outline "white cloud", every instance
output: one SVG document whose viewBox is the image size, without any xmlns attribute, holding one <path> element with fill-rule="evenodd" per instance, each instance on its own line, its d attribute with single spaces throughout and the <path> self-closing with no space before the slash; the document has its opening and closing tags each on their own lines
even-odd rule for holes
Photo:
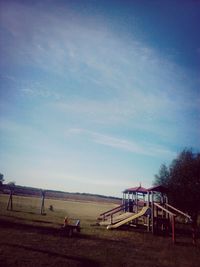
<svg viewBox="0 0 200 267">
<path fill-rule="evenodd" d="M 104 23 L 102 18 L 96 19 L 89 16 L 87 18 L 68 9 L 60 13 L 61 9 L 49 9 L 42 6 L 39 10 L 37 5 L 13 4 L 5 3 L 2 18 L 2 25 L 12 36 L 6 48 L 7 53 L 4 57 L 19 68 L 20 64 L 27 66 L 35 66 L 38 70 L 47 71 L 51 75 L 57 78 L 55 90 L 49 88 L 49 84 L 36 84 L 32 81 L 21 86 L 21 92 L 24 96 L 40 98 L 50 104 L 44 106 L 59 117 L 70 117 L 72 121 L 80 121 L 81 127 L 93 123 L 105 126 L 124 127 L 131 130 L 136 129 L 142 130 L 147 133 L 152 133 L 175 144 L 175 142 L 182 144 L 181 137 L 177 141 L 178 132 L 182 131 L 181 136 L 186 131 L 195 135 L 199 134 L 198 118 L 188 119 L 187 114 L 200 114 L 200 109 L 198 93 L 194 94 L 194 83 L 190 81 L 189 74 L 167 58 L 162 56 L 152 48 L 133 37 L 128 37 L 125 32 L 117 36 Z M 126 144 L 121 144 L 124 148 Z"/>
<path fill-rule="evenodd" d="M 147 143 L 136 142 L 123 139 L 103 134 L 96 132 L 78 128 L 72 128 L 67 131 L 67 134 L 76 135 L 84 135 L 89 138 L 92 142 L 103 145 L 111 147 L 129 152 L 143 155 L 150 156 L 161 157 L 159 156 L 170 158 L 175 157 L 175 152 L 171 151 L 168 149 L 164 147 L 158 145 Z"/>
<path fill-rule="evenodd" d="M 22 93 L 29 95 L 34 95 L 34 90 L 30 88 L 24 88 L 20 90 L 22 91 Z"/>
<path fill-rule="evenodd" d="M 143 92 L 139 90 L 133 89 L 129 90 L 121 91 L 117 96 L 113 95 L 113 98 L 109 99 L 102 100 L 96 99 L 88 99 L 83 97 L 79 97 L 64 99 L 58 101 L 52 105 L 54 109 L 65 114 L 72 114 L 72 116 L 78 116 L 83 117 L 96 122 L 103 124 L 108 124 L 121 125 L 129 123 L 131 119 L 132 124 L 138 127 L 137 122 L 141 121 L 140 124 L 150 121 L 151 122 L 158 119 L 162 116 L 162 120 L 165 121 L 170 119 L 174 113 L 176 108 L 174 102 L 163 92 L 153 94 L 150 92 Z"/>
<path fill-rule="evenodd" d="M 3 97 L 0 101 L 2 112 L 0 129 L 3 134 L 5 151 L 2 160 L 3 164 L 13 177 L 17 175 L 22 184 L 39 185 L 69 191 L 90 191 L 111 194 L 118 192 L 141 181 L 149 181 L 163 160 L 170 160 L 176 156 L 172 149 L 190 144 L 197 145 L 200 127 L 199 120 L 200 109 L 199 84 L 200 80 L 192 76 L 190 72 L 175 64 L 168 55 L 162 56 L 154 49 L 134 36 L 111 30 L 102 17 L 97 18 L 72 12 L 65 2 L 67 8 L 63 9 L 59 5 L 55 8 L 39 2 L 30 4 L 25 1 L 2 1 L 1 28 L 6 37 L 1 45 L 2 51 L 2 58 L 1 63 L 3 71 L 11 70 L 9 74 L 0 75 L 12 89 L 4 90 Z M 105 148 L 109 150 L 108 155 L 102 154 Z M 11 75 L 16 68 L 16 74 Z"/>
<path fill-rule="evenodd" d="M 60 94 L 55 91 L 57 90 L 51 90 L 43 88 L 39 88 L 42 86 L 38 86 L 33 84 L 32 83 L 31 88 L 26 88 L 28 87 L 20 89 L 21 93 L 24 95 L 32 97 L 47 98 L 52 98 L 56 100 L 58 100 L 62 97 L 61 96 Z"/>
</svg>

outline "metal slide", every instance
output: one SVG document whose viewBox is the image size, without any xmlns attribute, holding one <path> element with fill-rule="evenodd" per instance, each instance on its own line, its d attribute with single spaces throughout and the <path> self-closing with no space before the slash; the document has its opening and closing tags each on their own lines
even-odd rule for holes
<svg viewBox="0 0 200 267">
<path fill-rule="evenodd" d="M 114 229 L 119 227 L 127 223 L 132 221 L 133 220 L 142 216 L 145 215 L 145 214 L 149 208 L 145 206 L 146 207 L 143 207 L 141 211 L 137 213 L 132 215 L 129 217 L 121 221 L 114 224 L 110 225 L 107 226 L 107 229 Z"/>
</svg>

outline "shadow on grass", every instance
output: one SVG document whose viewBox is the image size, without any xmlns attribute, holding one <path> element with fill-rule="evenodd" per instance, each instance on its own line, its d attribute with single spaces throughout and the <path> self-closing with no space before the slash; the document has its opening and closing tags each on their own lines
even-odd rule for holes
<svg viewBox="0 0 200 267">
<path fill-rule="evenodd" d="M 176 246 L 185 247 L 194 247 L 193 242 L 192 244 L 192 240 L 191 242 L 181 241 L 176 241 L 175 244 Z"/>
<path fill-rule="evenodd" d="M 111 243 L 117 243 L 115 242 L 125 243 L 125 241 L 121 240 L 110 240 L 107 238 L 103 238 L 98 236 L 82 233 L 75 232 L 72 237 L 69 237 L 63 233 L 61 226 L 59 227 L 46 226 L 26 224 L 22 222 L 12 222 L 8 220 L 0 219 L 0 227 L 1 229 L 5 228 L 5 229 L 9 228 L 15 230 L 19 230 L 25 232 L 36 232 L 34 233 L 49 235 L 57 237 L 66 239 L 67 238 L 74 238 L 91 240 L 96 241 L 101 241 L 105 242 L 109 241 Z"/>
<path fill-rule="evenodd" d="M 6 216 L 9 217 L 22 221 L 27 221 L 27 220 L 26 218 L 22 218 L 17 216 L 9 215 Z M 33 219 L 30 221 L 35 222 L 43 223 L 47 224 L 51 224 L 51 222 L 43 220 L 37 220 Z M 37 215 L 42 216 L 41 214 L 32 212 L 24 212 L 24 210 L 23 213 L 31 214 L 32 215 Z M 22 212 L 22 211 L 15 210 L 11 211 L 14 213 L 18 213 Z"/>
<path fill-rule="evenodd" d="M 45 234 L 58 234 L 60 229 L 58 228 L 48 226 L 34 225 L 30 224 L 26 224 L 22 222 L 13 222 L 8 220 L 0 219 L 0 227 L 3 228 L 10 228 L 22 231 L 28 231 L 39 232 L 40 234 L 44 233 Z M 35 220 L 35 222 L 46 223 L 45 221 Z M 33 219 L 32 222 L 34 222 Z"/>
<path fill-rule="evenodd" d="M 45 216 L 46 216 L 46 213 L 40 214 L 42 213 L 30 211 L 26 211 L 22 210 L 24 211 L 20 210 L 16 210 L 14 209 L 13 208 L 12 213 L 22 213 L 34 215 Z"/>
<path fill-rule="evenodd" d="M 30 251 L 37 252 L 41 253 L 46 254 L 49 256 L 55 257 L 59 257 L 65 259 L 65 260 L 69 260 L 77 262 L 79 265 L 80 266 L 87 267 L 100 267 L 100 264 L 97 262 L 93 260 L 77 256 L 71 256 L 55 252 L 50 251 L 43 249 L 35 248 L 27 246 L 21 245 L 16 244 L 2 243 L 3 246 L 9 246 L 7 247 L 22 249 Z"/>
<path fill-rule="evenodd" d="M 197 240 L 196 244 L 193 244 L 192 239 L 188 241 L 187 239 L 187 241 L 183 240 L 179 240 L 177 241 L 176 239 L 175 245 L 180 247 L 193 248 L 194 248 L 200 251 L 200 244 L 198 240 Z"/>
</svg>

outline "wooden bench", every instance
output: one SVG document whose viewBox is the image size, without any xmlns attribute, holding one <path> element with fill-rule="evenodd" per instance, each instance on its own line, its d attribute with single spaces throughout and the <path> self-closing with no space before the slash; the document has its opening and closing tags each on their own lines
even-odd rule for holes
<svg viewBox="0 0 200 267">
<path fill-rule="evenodd" d="M 72 237 L 74 233 L 75 232 L 79 232 L 81 231 L 80 224 L 80 220 L 76 220 L 75 224 L 68 224 L 64 226 L 61 227 L 62 233 L 63 234 L 67 236 Z"/>
</svg>

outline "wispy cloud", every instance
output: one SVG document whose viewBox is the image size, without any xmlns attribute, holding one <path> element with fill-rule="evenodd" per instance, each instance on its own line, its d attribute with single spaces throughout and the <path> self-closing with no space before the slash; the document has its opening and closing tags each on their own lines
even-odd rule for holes
<svg viewBox="0 0 200 267">
<path fill-rule="evenodd" d="M 101 90 L 101 94 L 107 97 L 115 95 L 115 97 L 120 98 L 124 96 L 131 97 L 132 102 L 137 102 L 134 93 L 139 91 L 151 99 L 155 95 L 159 101 L 165 103 L 165 97 L 170 99 L 173 103 L 173 96 L 176 96 L 174 101 L 183 103 L 186 99 L 184 96 L 189 94 L 188 81 L 184 71 L 178 66 L 166 57 L 161 56 L 157 51 L 136 39 L 127 37 L 125 32 L 120 38 L 105 26 L 102 21 L 99 23 L 98 19 L 90 17 L 87 18 L 75 13 L 69 8 L 63 13 L 60 9 L 56 8 L 53 10 L 44 9 L 43 4 L 38 11 L 38 5 L 25 5 L 17 3 L 6 3 L 3 5 L 4 11 L 2 14 L 2 27 L 12 34 L 12 38 L 13 44 L 9 44 L 7 52 L 9 61 L 11 56 L 16 60 L 18 64 L 23 64 L 23 59 L 28 64 L 35 64 L 36 66 L 65 77 L 70 76 L 76 77 L 80 84 L 93 86 L 93 94 L 97 90 Z M 91 93 L 89 89 L 83 88 L 86 95 Z M 192 101 L 187 96 L 187 103 Z M 24 24 L 24 18 L 28 20 Z M 98 83 L 98 89 L 95 89 Z M 23 58 L 20 53 L 24 54 Z M 158 93 L 162 90 L 162 94 Z"/>
<path fill-rule="evenodd" d="M 0 105 L 1 111 L 0 130 L 3 137 L 0 141 L 3 148 L 1 155 L 2 166 L 16 175 L 26 183 L 28 177 L 36 185 L 56 187 L 59 181 L 60 186 L 65 185 L 73 185 L 70 190 L 91 189 L 103 187 L 102 192 L 111 191 L 117 183 L 119 191 L 130 184 L 145 181 L 149 182 L 163 161 L 170 160 L 176 156 L 175 151 L 184 146 L 192 146 L 199 148 L 200 115 L 200 79 L 193 70 L 185 69 L 175 57 L 175 48 L 160 54 L 159 44 L 153 47 L 148 42 L 147 29 L 144 23 L 134 24 L 138 21 L 133 19 L 131 27 L 121 27 L 121 23 L 109 15 L 103 3 L 104 12 L 93 14 L 88 10 L 80 13 L 80 6 L 72 1 L 0 1 L 1 8 L 0 27 L 3 40 L 0 45 L 1 55 L 0 67 L 1 71 L 1 92 Z"/>
<path fill-rule="evenodd" d="M 79 135 L 84 135 L 88 137 L 92 142 L 103 145 L 111 147 L 129 152 L 148 156 L 153 156 L 160 157 L 158 156 L 167 157 L 171 157 L 175 156 L 175 153 L 164 147 L 153 144 L 145 143 L 140 143 L 123 139 L 114 137 L 109 135 L 102 134 L 97 132 L 91 131 L 84 129 L 76 128 L 72 128 L 67 131 L 68 134 Z"/>
<path fill-rule="evenodd" d="M 41 88 L 40 88 L 37 86 L 32 85 L 30 89 L 30 87 L 27 87 L 20 89 L 20 92 L 23 94 L 21 95 L 33 97 L 46 98 L 52 98 L 56 100 L 58 100 L 62 97 L 61 96 L 60 94 L 55 91 L 57 90 L 52 90 Z"/>
<path fill-rule="evenodd" d="M 182 122 L 182 114 L 189 112 L 195 112 L 199 110 L 199 103 L 198 92 L 194 98 L 194 91 L 189 89 L 197 85 L 191 83 L 186 74 L 181 68 L 167 58 L 162 57 L 158 52 L 145 44 L 133 38 L 129 39 L 124 35 L 124 39 L 117 36 L 100 24 L 94 19 L 94 25 L 90 24 L 90 20 L 85 20 L 85 17 L 78 16 L 69 10 L 65 16 L 61 15 L 58 19 L 56 12 L 43 11 L 37 15 L 38 22 L 43 25 L 41 31 L 36 31 L 35 26 L 35 16 L 36 10 L 32 9 L 30 23 L 29 27 L 32 27 L 32 36 L 29 40 L 23 38 L 27 35 L 27 29 L 19 26 L 20 36 L 19 44 L 22 51 L 25 45 L 25 50 L 28 56 L 36 65 L 53 73 L 56 73 L 65 78 L 69 77 L 76 80 L 77 84 L 73 84 L 70 94 L 77 95 L 73 100 L 68 94 L 62 102 L 56 104 L 59 109 L 67 113 L 84 115 L 89 119 L 102 123 L 116 123 L 120 123 L 131 119 L 137 126 L 137 118 L 142 119 L 141 124 L 144 126 L 147 121 L 161 120 L 167 124 L 171 122 L 172 126 L 177 121 Z M 44 96 L 48 95 L 48 91 L 39 91 L 38 95 Z M 74 90 L 77 86 L 81 87 L 79 91 Z M 26 10 L 20 7 L 20 12 L 25 12 Z M 30 45 L 30 48 L 28 48 L 27 41 Z"/>
<path fill-rule="evenodd" d="M 191 121 L 187 118 L 187 114 L 200 114 L 199 96 L 198 91 L 193 89 L 199 86 L 199 82 L 192 82 L 187 72 L 167 57 L 161 56 L 159 52 L 133 36 L 129 37 L 124 32 L 119 36 L 115 34 L 104 24 L 102 19 L 97 19 L 91 16 L 86 17 L 76 13 L 69 8 L 62 13 L 60 8 L 47 9 L 42 5 L 28 5 L 12 2 L 12 4 L 4 3 L 1 26 L 10 34 L 9 44 L 4 47 L 5 52 L 4 61 L 23 66 L 34 66 L 43 71 L 48 71 L 51 80 L 51 74 L 57 79 L 54 91 L 45 81 L 39 85 L 31 81 L 20 86 L 20 93 L 25 96 L 42 98 L 49 101 L 49 108 L 59 116 L 69 116 L 85 122 L 94 122 L 98 124 L 119 126 L 126 125 L 131 129 L 137 128 L 152 132 L 157 135 L 173 138 L 174 134 L 181 128 L 184 133 L 186 122 L 192 127 L 187 127 L 187 131 L 199 132 L 198 118 L 190 117 Z"/>
</svg>

